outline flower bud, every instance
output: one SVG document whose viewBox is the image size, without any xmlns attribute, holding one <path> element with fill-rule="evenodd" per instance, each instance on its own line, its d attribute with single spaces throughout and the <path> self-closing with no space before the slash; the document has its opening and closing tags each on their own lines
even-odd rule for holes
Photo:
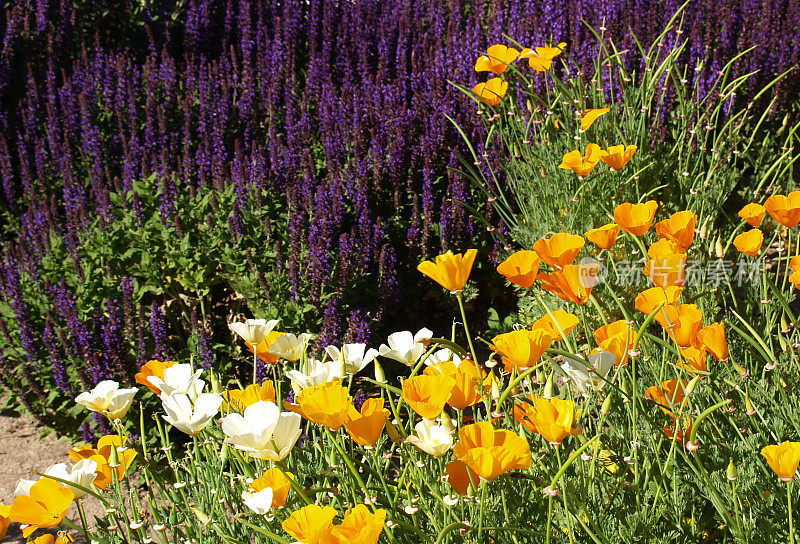
<svg viewBox="0 0 800 544">
<path fill-rule="evenodd" d="M 739 374 L 741 378 L 745 378 L 749 375 L 749 371 L 737 363 L 733 361 L 731 361 L 732 364 L 736 370 Z"/>
<path fill-rule="evenodd" d="M 692 394 L 694 389 L 696 386 L 701 375 L 697 375 L 688 383 L 684 391 L 685 396 L 688 396 Z"/>
<path fill-rule="evenodd" d="M 608 394 L 603 401 L 600 410 L 601 414 L 606 415 L 610 414 L 612 406 L 612 395 Z"/>
<path fill-rule="evenodd" d="M 718 236 L 715 243 L 715 254 L 718 259 L 720 259 L 724 257 L 724 249 L 722 243 L 721 236 Z"/>
<path fill-rule="evenodd" d="M 501 394 L 500 389 L 500 383 L 499 379 L 498 379 L 495 374 L 493 369 L 490 374 L 491 386 L 491 398 L 496 400 L 500 398 Z"/>
<path fill-rule="evenodd" d="M 548 377 L 545 385 L 543 393 L 543 397 L 548 400 L 554 398 L 558 393 L 558 389 L 555 384 L 554 375 L 552 371 Z"/>
<path fill-rule="evenodd" d="M 757 411 L 751 401 L 748 393 L 745 398 L 746 413 L 750 416 L 755 415 Z"/>
<path fill-rule="evenodd" d="M 727 467 L 726 472 L 727 479 L 730 481 L 735 481 L 738 477 L 738 470 L 731 458 Z"/>
<path fill-rule="evenodd" d="M 374 364 L 375 380 L 379 383 L 387 383 L 384 372 L 377 358 L 373 360 Z"/>
</svg>

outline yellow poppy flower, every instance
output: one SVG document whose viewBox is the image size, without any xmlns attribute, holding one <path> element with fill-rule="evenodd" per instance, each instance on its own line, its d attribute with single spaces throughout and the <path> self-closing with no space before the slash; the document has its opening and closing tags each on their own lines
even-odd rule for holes
<svg viewBox="0 0 800 544">
<path fill-rule="evenodd" d="M 610 108 L 599 108 L 597 109 L 587 109 L 581 117 L 581 129 L 584 131 L 588 130 L 600 116 L 610 112 Z"/>
<path fill-rule="evenodd" d="M 764 205 L 766 210 L 773 218 L 777 222 L 782 225 L 790 228 L 796 226 L 800 221 L 800 191 L 793 191 L 788 196 L 782 195 L 774 195 L 768 198 Z"/>
<path fill-rule="evenodd" d="M 662 411 L 667 415 L 674 415 L 674 409 L 681 405 L 685 399 L 685 390 L 686 382 L 678 379 L 674 379 L 662 382 L 661 386 L 652 386 L 646 389 L 645 394 L 645 398 L 657 404 Z"/>
<path fill-rule="evenodd" d="M 134 376 L 136 382 L 145 386 L 156 395 L 160 395 L 161 393 L 160 389 L 148 381 L 147 377 L 154 376 L 163 380 L 164 376 L 164 370 L 178 363 L 175 361 L 166 361 L 150 360 L 141 367 L 139 372 Z"/>
<path fill-rule="evenodd" d="M 540 273 L 537 277 L 543 289 L 566 301 L 574 302 L 579 305 L 585 304 L 589 299 L 592 290 L 598 278 L 600 266 L 597 262 L 592 264 L 567 265 L 561 269 L 548 273 Z"/>
<path fill-rule="evenodd" d="M 734 245 L 738 251 L 752 257 L 758 257 L 764 238 L 763 232 L 759 229 L 752 229 L 736 236 L 733 241 Z"/>
<path fill-rule="evenodd" d="M 605 150 L 601 151 L 601 155 L 600 160 L 606 164 L 611 168 L 618 171 L 622 169 L 627 164 L 638 149 L 636 145 L 630 145 L 626 146 L 622 145 L 618 145 L 614 146 L 611 146 Z"/>
<path fill-rule="evenodd" d="M 428 375 L 422 374 L 403 380 L 402 389 L 402 397 L 417 414 L 427 419 L 433 419 L 440 415 L 456 383 L 453 377 L 445 375 Z"/>
<path fill-rule="evenodd" d="M 74 493 L 69 489 L 63 486 L 58 482 L 49 478 L 42 478 L 32 486 L 28 495 L 20 495 L 15 498 L 10 510 L 10 518 L 14 521 L 28 526 L 23 531 L 23 536 L 28 537 L 37 529 L 57 526 L 62 522 L 74 498 Z"/>
<path fill-rule="evenodd" d="M 383 530 L 387 514 L 386 510 L 378 509 L 373 513 L 363 504 L 359 504 L 346 513 L 341 524 L 331 526 L 330 536 L 322 539 L 321 544 L 376 544 Z"/>
<path fill-rule="evenodd" d="M 567 44 L 564 42 L 560 42 L 557 47 L 535 47 L 535 51 L 529 48 L 524 48 L 520 55 L 520 59 L 528 59 L 530 67 L 539 72 L 544 72 L 550 68 L 554 59 L 562 53 Z"/>
<path fill-rule="evenodd" d="M 297 397 L 297 406 L 300 414 L 308 420 L 337 431 L 346 421 L 351 401 L 347 388 L 341 385 L 341 381 L 337 378 L 332 381 L 309 387 L 302 390 Z"/>
<path fill-rule="evenodd" d="M 435 263 L 431 261 L 424 261 L 417 266 L 417 270 L 435 281 L 452 293 L 461 292 L 467 282 L 477 253 L 477 249 L 469 249 L 463 254 L 455 254 L 451 251 L 436 257 Z"/>
<path fill-rule="evenodd" d="M 540 329 L 534 330 L 528 330 L 522 329 L 499 335 L 492 338 L 493 349 L 502 356 L 503 363 L 509 373 L 513 368 L 524 369 L 533 366 L 538 362 L 542 355 L 551 345 L 553 338 L 548 331 Z"/>
<path fill-rule="evenodd" d="M 497 267 L 497 271 L 504 276 L 511 283 L 527 288 L 531 287 L 535 281 L 540 267 L 540 260 L 535 251 L 525 250 L 515 252 L 511 255 Z"/>
<path fill-rule="evenodd" d="M 440 375 L 450 376 L 456 382 L 447 400 L 447 404 L 456 409 L 461 410 L 478 403 L 483 399 L 481 388 L 490 388 L 491 384 L 485 372 L 481 370 L 479 375 L 477 367 L 473 361 L 465 359 L 458 366 L 452 361 L 446 361 L 429 366 L 424 370 L 424 374 L 433 376 Z"/>
<path fill-rule="evenodd" d="M 506 70 L 510 64 L 516 60 L 519 53 L 516 49 L 507 47 L 507 46 L 498 44 L 488 48 L 485 55 L 480 56 L 476 61 L 475 68 L 475 72 L 490 71 L 497 75 L 502 75 Z"/>
<path fill-rule="evenodd" d="M 552 337 L 554 341 L 563 340 L 562 330 L 565 336 L 579 324 L 579 318 L 575 315 L 560 309 L 557 309 L 536 320 L 531 327 L 531 330 L 541 329 L 548 332 Z"/>
<path fill-rule="evenodd" d="M 757 203 L 750 203 L 743 207 L 738 213 L 738 215 L 753 227 L 757 227 L 761 224 L 767 209 L 762 205 Z"/>
<path fill-rule="evenodd" d="M 484 83 L 483 82 L 479 83 L 473 87 L 473 93 L 483 102 L 492 106 L 497 106 L 505 95 L 508 88 L 508 82 L 501 79 L 503 78 L 493 78 Z"/>
<path fill-rule="evenodd" d="M 252 384 L 248 386 L 244 390 L 238 389 L 233 389 L 223 392 L 222 396 L 225 400 L 223 405 L 227 409 L 232 409 L 238 411 L 242 411 L 249 406 L 259 401 L 266 401 L 275 403 L 276 399 L 276 394 L 272 380 L 267 380 L 260 384 Z"/>
<path fill-rule="evenodd" d="M 555 234 L 548 238 L 543 238 L 536 241 L 532 247 L 541 260 L 549 264 L 555 268 L 562 268 L 567 265 L 572 263 L 577 255 L 586 243 L 582 236 L 564 232 L 560 232 Z"/>
<path fill-rule="evenodd" d="M 658 205 L 656 201 L 652 200 L 643 203 L 636 204 L 628 203 L 624 203 L 617 206 L 614 212 L 614 220 L 623 230 L 637 236 L 642 236 L 650 227 L 654 219 Z"/>
<path fill-rule="evenodd" d="M 463 426 L 459 431 L 459 441 L 454 447 L 454 455 L 475 473 L 485 480 L 491 480 L 510 470 L 517 469 L 528 469 L 532 463 L 529 443 L 523 438 L 512 431 L 506 430 L 495 430 L 489 421 Z"/>
<path fill-rule="evenodd" d="M 729 356 L 729 352 L 725 332 L 725 328 L 724 323 L 713 323 L 702 328 L 697 335 L 697 340 L 701 347 L 705 349 L 713 355 L 717 360 L 722 361 L 727 360 Z"/>
<path fill-rule="evenodd" d="M 555 398 L 549 400 L 535 395 L 529 399 L 533 402 L 531 403 L 523 401 L 514 405 L 514 419 L 524 425 L 529 431 L 540 434 L 551 444 L 560 444 L 569 435 L 579 434 L 579 427 L 575 421 L 576 415 L 574 401 Z"/>
<path fill-rule="evenodd" d="M 291 473 L 284 474 L 277 468 L 271 468 L 265 472 L 262 476 L 249 484 L 249 488 L 254 492 L 260 492 L 267 488 L 271 488 L 273 492 L 272 507 L 284 507 L 287 501 L 288 495 L 291 488 L 291 482 L 289 478 L 294 479 L 294 475 Z"/>
<path fill-rule="evenodd" d="M 587 145 L 585 156 L 582 156 L 579 150 L 574 150 L 569 152 L 563 156 L 562 161 L 558 168 L 571 170 L 581 177 L 588 176 L 600 160 L 601 154 L 601 150 L 599 146 L 593 142 Z"/>
<path fill-rule="evenodd" d="M 366 400 L 362 406 L 360 412 L 352 405 L 348 408 L 348 414 L 344 424 L 347 431 L 354 441 L 363 446 L 368 447 L 373 447 L 378 441 L 386 422 L 389 412 L 384 406 L 384 398 L 372 398 Z"/>
<path fill-rule="evenodd" d="M 769 465 L 778 476 L 784 481 L 790 481 L 794 479 L 800 462 L 800 442 L 795 442 L 785 441 L 779 445 L 768 445 L 761 450 L 761 454 L 765 457 Z"/>
<path fill-rule="evenodd" d="M 620 226 L 615 223 L 610 223 L 597 228 L 589 230 L 585 234 L 586 239 L 593 243 L 602 249 L 608 250 L 615 245 L 618 236 L 621 229 Z"/>
<path fill-rule="evenodd" d="M 665 238 L 672 241 L 677 245 L 679 249 L 678 253 L 684 253 L 687 248 L 691 245 L 694 239 L 697 216 L 692 212 L 687 210 L 678 212 L 674 214 L 668 219 L 656 223 L 655 228 L 656 232 L 660 238 Z"/>
<path fill-rule="evenodd" d="M 333 520 L 337 513 L 335 509 L 328 506 L 322 507 L 315 504 L 310 504 L 292 513 L 282 524 L 282 529 L 304 544 L 320 544 L 324 542 L 324 538 L 329 535 L 332 525 Z"/>
</svg>

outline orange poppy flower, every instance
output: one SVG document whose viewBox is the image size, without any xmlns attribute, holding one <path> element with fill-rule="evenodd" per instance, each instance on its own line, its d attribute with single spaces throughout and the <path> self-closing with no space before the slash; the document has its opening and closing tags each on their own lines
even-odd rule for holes
<svg viewBox="0 0 800 544">
<path fill-rule="evenodd" d="M 656 201 L 652 200 L 643 203 L 636 204 L 628 203 L 624 203 L 617 206 L 614 212 L 614 221 L 625 231 L 637 236 L 641 236 L 648 231 L 654 219 L 658 205 Z"/>
<path fill-rule="evenodd" d="M 618 145 L 616 146 L 611 146 L 606 150 L 601 151 L 601 161 L 614 170 L 621 170 L 630 160 L 638 148 L 636 145 L 628 145 L 627 147 L 623 145 Z"/>
<path fill-rule="evenodd" d="M 532 286 L 538 273 L 540 265 L 540 260 L 535 251 L 525 250 L 515 252 L 511 255 L 497 267 L 497 271 L 513 284 L 528 288 Z"/>
<path fill-rule="evenodd" d="M 615 365 L 623 365 L 627 362 L 629 355 L 629 351 L 632 350 L 636 342 L 636 332 L 632 325 L 623 320 L 619 320 L 603 326 L 594 331 L 594 337 L 600 348 L 614 354 L 616 358 Z"/>
<path fill-rule="evenodd" d="M 452 293 L 461 292 L 467 282 L 477 253 L 477 249 L 469 249 L 463 254 L 459 253 L 455 254 L 451 251 L 436 257 L 435 263 L 431 261 L 424 261 L 418 265 L 417 270 L 435 281 Z"/>
<path fill-rule="evenodd" d="M 672 255 L 685 253 L 676 243 L 666 238 L 660 238 L 659 240 L 648 247 L 648 256 L 652 259 L 656 260 L 665 258 Z"/>
<path fill-rule="evenodd" d="M 676 305 L 679 297 L 683 290 L 683 287 L 673 286 L 666 287 L 668 288 L 656 287 L 649 288 L 636 296 L 635 303 L 635 309 L 647 315 L 651 314 L 656 308 L 660 306 Z M 661 311 L 653 318 L 664 327 L 668 327 L 669 323 L 667 322 L 665 313 Z"/>
<path fill-rule="evenodd" d="M 545 290 L 566 301 L 570 301 L 580 305 L 585 304 L 591 295 L 591 291 L 599 276 L 600 267 L 598 263 L 567 265 L 560 270 L 556 270 L 550 273 L 539 273 L 537 279 L 541 281 L 541 287 Z"/>
<path fill-rule="evenodd" d="M 26 538 L 38 529 L 57 526 L 63 521 L 74 498 L 74 493 L 69 489 L 63 486 L 58 482 L 49 478 L 42 478 L 32 486 L 28 495 L 20 495 L 15 498 L 10 510 L 10 519 L 26 526 L 22 532 Z"/>
<path fill-rule="evenodd" d="M 676 306 L 671 305 L 663 307 L 666 315 L 665 324 L 659 321 L 679 346 L 684 348 L 693 345 L 702 327 L 703 315 L 697 306 L 693 304 L 683 304 Z"/>
<path fill-rule="evenodd" d="M 506 47 L 508 46 L 498 44 L 488 48 L 485 55 L 480 56 L 477 60 L 474 68 L 476 72 L 490 71 L 497 75 L 502 75 L 506 70 L 510 64 L 516 60 L 519 53 L 516 49 Z"/>
<path fill-rule="evenodd" d="M 281 525 L 284 531 L 305 544 L 320 544 L 324 542 L 324 538 L 330 533 L 333 521 L 337 513 L 335 509 L 328 506 L 322 507 L 315 504 L 310 504 L 292 513 Z"/>
<path fill-rule="evenodd" d="M 389 414 L 388 410 L 384 408 L 384 398 L 372 398 L 366 400 L 363 404 L 360 412 L 351 404 L 348 409 L 348 415 L 344 425 L 351 438 L 359 444 L 366 447 L 374 447 L 379 439 Z"/>
<path fill-rule="evenodd" d="M 93 484 L 101 490 L 105 490 L 115 481 L 121 481 L 124 477 L 127 470 L 131 465 L 137 454 L 132 448 L 123 448 L 124 442 L 120 440 L 119 435 L 105 435 L 99 439 L 96 449 L 86 446 L 80 446 L 69 450 L 69 458 L 76 463 L 82 459 L 91 459 L 97 463 L 96 476 Z M 110 466 L 117 464 L 116 468 Z"/>
<path fill-rule="evenodd" d="M 644 275 L 648 277 L 655 286 L 666 288 L 672 286 L 683 286 L 685 282 L 685 265 L 687 257 L 685 254 L 673 254 L 667 256 L 655 259 L 651 259 L 646 262 L 643 271 Z"/>
<path fill-rule="evenodd" d="M 466 496 L 468 492 L 470 484 L 477 486 L 480 481 L 480 477 L 463 462 L 457 459 L 446 465 L 446 471 L 448 478 L 448 482 L 453 489 L 461 496 Z"/>
<path fill-rule="evenodd" d="M 10 514 L 11 509 L 11 505 L 0 505 L 0 542 L 2 542 L 4 538 L 11 521 Z"/>
<path fill-rule="evenodd" d="M 616 223 L 610 223 L 586 232 L 585 235 L 586 239 L 593 243 L 602 249 L 608 250 L 614 246 L 621 229 Z"/>
<path fill-rule="evenodd" d="M 177 364 L 177 361 L 166 361 L 150 360 L 141 367 L 139 372 L 134 376 L 136 382 L 146 387 L 156 395 L 161 395 L 161 390 L 160 389 L 148 381 L 148 377 L 153 376 L 157 377 L 163 380 L 165 369 Z"/>
<path fill-rule="evenodd" d="M 249 488 L 255 492 L 259 492 L 269 487 L 273 492 L 272 507 L 283 508 L 287 501 L 289 491 L 291 488 L 291 482 L 289 478 L 294 479 L 294 475 L 290 473 L 284 474 L 277 468 L 271 468 L 265 472 L 262 476 L 249 484 Z"/>
<path fill-rule="evenodd" d="M 752 257 L 758 257 L 764 239 L 763 232 L 758 229 L 752 229 L 736 236 L 733 241 L 734 245 L 738 251 Z"/>
<path fill-rule="evenodd" d="M 524 401 L 514 405 L 514 419 L 522 424 L 532 432 L 541 434 L 543 438 L 552 444 L 560 444 L 569 435 L 579 435 L 579 426 L 575 421 L 576 415 L 574 401 L 555 398 L 549 400 L 535 395 L 530 398 L 532 404 Z"/>
<path fill-rule="evenodd" d="M 672 420 L 672 423 L 665 426 L 663 431 L 669 439 L 685 443 L 691 432 L 693 421 L 690 416 L 681 416 L 680 421 L 674 416 L 670 416 Z"/>
<path fill-rule="evenodd" d="M 535 51 L 528 48 L 524 48 L 520 55 L 520 59 L 528 59 L 530 67 L 539 72 L 544 72 L 550 68 L 555 57 L 561 54 L 567 44 L 562 42 L 556 47 L 535 47 Z"/>
<path fill-rule="evenodd" d="M 467 467 L 484 479 L 491 480 L 510 470 L 517 469 L 528 469 L 532 464 L 532 459 L 528 442 L 523 438 L 512 431 L 506 430 L 495 430 L 490 422 L 485 421 L 462 427 L 458 432 L 459 442 L 455 445 L 453 450 L 456 458 L 465 463 Z"/>
<path fill-rule="evenodd" d="M 550 333 L 542 329 L 532 330 L 521 329 L 496 336 L 492 339 L 493 348 L 502 358 L 506 370 L 510 372 L 512 368 L 524 369 L 534 366 L 538 362 L 542 355 L 552 344 L 553 338 Z"/>
<path fill-rule="evenodd" d="M 788 279 L 793 285 L 796 289 L 800 289 L 800 254 L 791 258 L 789 265 L 793 272 Z"/>
<path fill-rule="evenodd" d="M 270 346 L 280 337 L 288 333 L 272 330 L 256 347 L 256 354 L 259 359 L 269 364 L 275 364 L 281 359 L 280 355 L 274 354 L 269 350 Z M 253 354 L 253 345 L 250 343 L 245 341 L 245 347 Z"/>
<path fill-rule="evenodd" d="M 713 323 L 699 330 L 697 340 L 701 347 L 711 353 L 717 360 L 722 361 L 727 360 L 729 356 L 729 352 L 725 332 L 724 323 Z"/>
<path fill-rule="evenodd" d="M 796 226 L 800 221 L 800 191 L 792 191 L 788 196 L 780 195 L 774 195 L 768 198 L 764 205 L 766 210 L 775 221 L 782 225 L 790 228 Z"/>
<path fill-rule="evenodd" d="M 681 358 L 676 362 L 677 366 L 687 370 L 690 374 L 697 375 L 696 371 L 707 372 L 706 356 L 707 357 L 706 349 L 701 346 L 690 346 L 686 348 L 680 349 Z"/>
<path fill-rule="evenodd" d="M 758 227 L 761 223 L 766 212 L 766 208 L 762 205 L 757 203 L 749 203 L 738 212 L 738 215 L 753 227 Z"/>
<path fill-rule="evenodd" d="M 582 156 L 579 150 L 574 150 L 567 153 L 563 156 L 562 161 L 558 168 L 571 170 L 581 177 L 588 176 L 600 160 L 601 149 L 596 143 L 591 143 L 587 145 L 585 156 Z"/>
<path fill-rule="evenodd" d="M 685 387 L 687 382 L 676 379 L 666 381 L 662 382 L 661 386 L 652 386 L 646 389 L 645 394 L 645 398 L 657 404 L 662 411 L 667 415 L 674 415 L 674 409 L 683 403 L 685 399 Z"/>
<path fill-rule="evenodd" d="M 426 419 L 433 419 L 440 415 L 456 383 L 453 377 L 446 375 L 428 375 L 422 374 L 403 380 L 402 389 L 402 397 L 416 413 Z"/>
<path fill-rule="evenodd" d="M 332 381 L 313 386 L 302 390 L 297 397 L 297 406 L 300 414 L 308 420 L 337 431 L 346 421 L 351 401 L 347 388 L 341 385 L 341 381 L 337 378 Z"/>
<path fill-rule="evenodd" d="M 597 109 L 589 109 L 585 111 L 581 117 L 581 129 L 584 131 L 588 130 L 600 116 L 610 112 L 610 108 L 601 108 Z"/>
<path fill-rule="evenodd" d="M 768 445 L 761 450 L 761 455 L 765 457 L 769 465 L 776 474 L 784 481 L 790 481 L 794 479 L 800 462 L 800 442 L 795 442 L 785 441 L 779 445 Z"/>
<path fill-rule="evenodd" d="M 482 369 L 479 376 L 478 370 L 474 362 L 469 360 L 463 360 L 457 367 L 453 361 L 447 361 L 429 366 L 424 370 L 424 374 L 433 376 L 440 375 L 450 376 L 456 382 L 446 402 L 455 409 L 462 410 L 483 400 L 481 389 L 491 388 L 491 381 Z"/>
<path fill-rule="evenodd" d="M 222 393 L 224 400 L 223 405 L 226 409 L 231 410 L 242 411 L 249 406 L 259 401 L 276 402 L 276 394 L 272 380 L 267 380 L 260 384 L 252 384 L 248 386 L 243 390 L 239 389 L 231 389 Z"/>
<path fill-rule="evenodd" d="M 487 104 L 493 106 L 497 106 L 505 95 L 508 88 L 508 82 L 504 81 L 500 78 L 493 78 L 484 83 L 483 82 L 479 83 L 473 87 L 473 93 L 477 95 L 478 99 Z"/>
<path fill-rule="evenodd" d="M 567 265 L 572 263 L 579 252 L 585 243 L 583 236 L 562 232 L 555 234 L 549 238 L 543 238 L 536 241 L 532 247 L 540 259 L 555 268 L 562 268 Z"/>
<path fill-rule="evenodd" d="M 565 336 L 579 324 L 579 318 L 575 315 L 560 309 L 557 309 L 536 320 L 531 327 L 532 330 L 540 329 L 548 332 L 554 341 L 563 340 L 562 330 Z"/>
<path fill-rule="evenodd" d="M 64 533 L 57 537 L 51 534 L 47 533 L 40 536 L 31 541 L 30 540 L 30 544 L 73 544 L 73 540 L 72 537 Z M 0 529 L 0 538 L 2 538 L 2 532 Z"/>
<path fill-rule="evenodd" d="M 697 217 L 693 212 L 687 210 L 678 212 L 674 214 L 668 219 L 659 222 L 654 226 L 659 237 L 668 239 L 674 242 L 681 249 L 676 253 L 684 253 L 694 240 Z"/>
</svg>

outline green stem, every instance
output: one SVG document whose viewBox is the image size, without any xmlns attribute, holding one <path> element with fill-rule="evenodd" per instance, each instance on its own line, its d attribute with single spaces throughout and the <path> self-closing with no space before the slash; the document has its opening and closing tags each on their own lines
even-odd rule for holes
<svg viewBox="0 0 800 544">
<path fill-rule="evenodd" d="M 795 543 L 793 523 L 792 500 L 792 487 L 793 481 L 790 481 L 787 486 L 787 496 L 788 512 L 789 528 L 790 544 L 794 544 Z"/>
<path fill-rule="evenodd" d="M 480 368 L 470 333 L 468 328 L 464 305 L 463 304 L 462 293 L 458 291 L 455 295 L 457 299 L 460 311 L 465 332 L 472 357 L 480 376 Z"/>
</svg>

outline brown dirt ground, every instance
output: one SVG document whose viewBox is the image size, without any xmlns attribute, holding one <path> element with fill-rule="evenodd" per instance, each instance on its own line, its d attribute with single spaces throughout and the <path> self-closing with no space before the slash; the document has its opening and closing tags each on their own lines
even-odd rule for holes
<svg viewBox="0 0 800 544">
<path fill-rule="evenodd" d="M 42 472 L 52 464 L 63 462 L 69 463 L 68 452 L 71 446 L 68 439 L 56 436 L 53 432 L 46 433 L 45 428 L 30 415 L 20 414 L 11 410 L 5 410 L 0 413 L 0 504 L 11 504 L 15 487 L 19 478 L 37 479 L 35 472 Z M 105 512 L 97 499 L 88 496 L 83 499 L 88 519 L 93 520 L 96 516 L 101 517 Z M 20 544 L 25 542 L 17 523 L 12 523 L 2 544 Z M 67 517 L 79 525 L 79 517 L 76 507 L 72 504 Z M 74 535 L 76 544 L 84 542 L 78 535 Z M 40 531 L 33 535 L 38 536 L 44 532 Z"/>
</svg>

